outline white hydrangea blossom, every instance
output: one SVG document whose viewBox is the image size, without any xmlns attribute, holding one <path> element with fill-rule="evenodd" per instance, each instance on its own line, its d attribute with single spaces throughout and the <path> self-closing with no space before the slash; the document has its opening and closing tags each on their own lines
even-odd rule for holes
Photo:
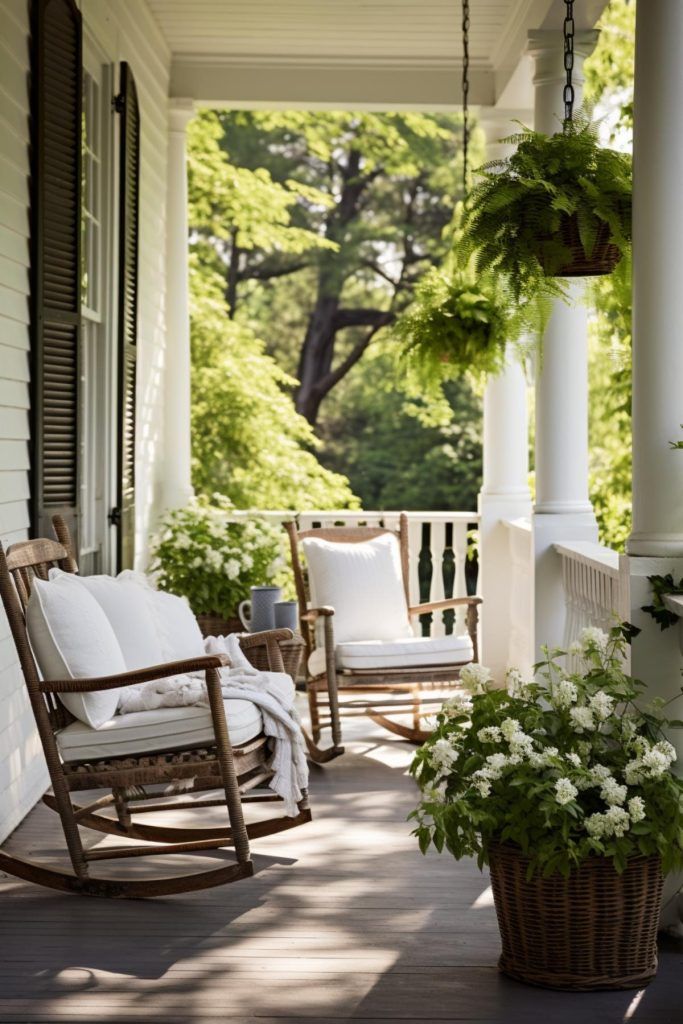
<svg viewBox="0 0 683 1024">
<path fill-rule="evenodd" d="M 448 740 L 440 738 L 431 746 L 429 755 L 430 763 L 437 773 L 443 774 L 447 773 L 453 763 L 457 758 L 457 752 Z"/>
<path fill-rule="evenodd" d="M 624 804 L 627 794 L 627 787 L 618 783 L 615 779 L 610 777 L 605 780 L 601 788 L 600 794 L 602 799 L 610 806 L 619 806 Z"/>
<path fill-rule="evenodd" d="M 477 737 L 481 743 L 497 743 L 501 741 L 502 735 L 500 728 L 496 726 L 488 726 L 478 730 Z"/>
<path fill-rule="evenodd" d="M 462 668 L 460 674 L 460 679 L 463 685 L 474 694 L 481 694 L 485 692 L 489 683 L 492 681 L 490 670 L 485 666 L 475 663 L 471 663 Z"/>
<path fill-rule="evenodd" d="M 524 699 L 529 697 L 529 684 L 525 682 L 521 673 L 517 669 L 511 668 L 506 675 L 506 686 L 509 697 Z"/>
<path fill-rule="evenodd" d="M 509 740 L 510 750 L 512 755 L 517 755 L 521 757 L 528 757 L 533 751 L 533 741 L 531 737 L 520 730 L 512 735 Z"/>
<path fill-rule="evenodd" d="M 589 835 L 596 838 L 622 837 L 629 829 L 630 825 L 629 813 L 621 807 L 613 806 L 603 813 L 594 813 L 585 820 L 585 828 Z"/>
<path fill-rule="evenodd" d="M 580 706 L 575 706 L 570 709 L 570 715 L 574 728 L 577 733 L 581 733 L 585 731 L 594 731 L 596 727 L 594 716 L 591 708 Z"/>
<path fill-rule="evenodd" d="M 636 823 L 643 820 L 645 817 L 645 804 L 643 799 L 637 795 L 628 800 L 628 811 L 632 822 Z"/>
<path fill-rule="evenodd" d="M 574 800 L 578 794 L 578 791 L 569 778 L 565 777 L 560 777 L 555 784 L 555 798 L 558 804 L 564 805 Z"/>
<path fill-rule="evenodd" d="M 589 706 L 599 721 L 604 721 L 610 717 L 614 709 L 614 698 L 603 691 L 598 691 L 589 698 Z"/>
<path fill-rule="evenodd" d="M 607 766 L 600 764 L 595 764 L 590 770 L 590 777 L 592 785 L 601 785 L 607 780 L 613 778 L 611 770 Z"/>
<path fill-rule="evenodd" d="M 578 692 L 576 684 L 569 679 L 565 678 L 560 680 L 553 688 L 551 696 L 551 700 L 554 705 L 561 709 L 567 709 L 578 700 Z"/>
<path fill-rule="evenodd" d="M 482 777 L 473 782 L 474 787 L 482 797 L 488 797 L 491 792 L 491 782 L 487 779 Z"/>
<path fill-rule="evenodd" d="M 520 724 L 517 719 L 507 718 L 503 722 L 500 728 L 505 739 L 509 742 L 515 734 L 522 732 Z"/>
<path fill-rule="evenodd" d="M 459 714 L 467 714 L 471 712 L 473 707 L 472 701 L 469 693 L 461 691 L 456 691 L 451 697 L 444 701 L 441 711 L 448 716 Z"/>
<path fill-rule="evenodd" d="M 567 760 L 576 767 L 582 767 L 582 762 L 580 756 L 574 752 L 570 752 L 566 754 Z"/>
<path fill-rule="evenodd" d="M 609 642 L 609 635 L 599 628 L 590 626 L 592 627 L 585 627 L 581 632 L 579 636 L 579 642 L 584 653 L 587 653 L 590 649 L 595 648 L 601 652 L 605 651 Z"/>
</svg>

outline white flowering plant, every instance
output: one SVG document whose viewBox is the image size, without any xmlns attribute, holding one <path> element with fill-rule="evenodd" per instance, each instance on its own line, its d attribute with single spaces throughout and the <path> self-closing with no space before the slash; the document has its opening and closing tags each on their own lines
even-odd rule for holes
<svg viewBox="0 0 683 1024">
<path fill-rule="evenodd" d="M 683 782 L 671 769 L 677 753 L 663 731 L 683 724 L 665 716 L 665 701 L 644 702 L 645 685 L 624 672 L 626 647 L 638 630 L 621 623 L 607 633 L 592 627 L 585 630 L 571 652 L 581 669 L 567 674 L 561 662 L 563 650 L 545 651 L 546 659 L 535 668 L 537 682 L 524 682 L 516 670 L 508 674 L 507 688 L 495 688 L 487 669 L 477 664 L 463 668 L 460 679 L 466 688 L 447 701 L 438 716 L 436 729 L 415 757 L 410 769 L 422 790 L 421 802 L 411 816 L 423 854 L 432 844 L 440 853 L 445 847 L 456 859 L 476 855 L 480 867 L 487 862 L 491 844 L 511 844 L 529 859 L 529 875 L 569 874 L 573 868 L 594 855 L 610 859 L 619 873 L 635 855 L 660 855 L 665 872 L 683 866 Z"/>
<path fill-rule="evenodd" d="M 285 564 L 282 531 L 256 515 L 236 519 L 234 505 L 222 495 L 214 494 L 211 499 L 199 497 L 183 508 L 170 511 L 163 518 L 152 548 L 151 568 L 159 588 L 187 598 L 195 614 L 218 614 L 228 618 L 235 616 L 239 602 L 249 597 L 250 586 L 279 583 Z"/>
</svg>

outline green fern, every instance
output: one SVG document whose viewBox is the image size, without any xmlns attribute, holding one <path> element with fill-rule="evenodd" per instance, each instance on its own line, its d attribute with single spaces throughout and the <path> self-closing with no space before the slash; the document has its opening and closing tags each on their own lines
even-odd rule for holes
<svg viewBox="0 0 683 1024">
<path fill-rule="evenodd" d="M 533 322 L 532 304 L 540 297 L 542 304 L 552 298 L 566 296 L 566 287 L 560 278 L 548 276 L 568 262 L 570 254 L 562 239 L 561 226 L 566 215 L 576 215 L 581 243 L 587 258 L 592 255 L 601 223 L 609 226 L 610 240 L 624 254 L 629 253 L 631 237 L 631 161 L 628 155 L 598 145 L 598 130 L 584 111 L 578 111 L 573 122 L 566 122 L 563 131 L 551 136 L 525 129 L 503 141 L 518 147 L 509 158 L 484 165 L 479 172 L 483 178 L 471 191 L 465 213 L 463 235 L 459 243 L 461 262 L 474 257 L 479 272 L 505 275 L 514 302 L 531 303 L 527 313 Z"/>
</svg>

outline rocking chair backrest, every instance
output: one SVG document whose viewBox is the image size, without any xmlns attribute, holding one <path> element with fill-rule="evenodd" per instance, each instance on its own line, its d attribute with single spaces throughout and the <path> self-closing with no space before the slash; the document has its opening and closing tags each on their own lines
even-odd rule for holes
<svg viewBox="0 0 683 1024">
<path fill-rule="evenodd" d="M 307 538 L 315 538 L 334 543 L 362 543 L 387 534 L 395 535 L 399 542 L 401 566 L 406 602 L 410 606 L 409 578 L 408 519 L 404 512 L 399 518 L 399 527 L 397 531 L 386 528 L 361 526 L 355 527 L 323 527 L 299 532 L 295 522 L 284 523 L 290 542 L 292 566 L 298 603 L 301 615 L 306 611 L 310 597 L 307 576 L 300 556 L 299 543 Z M 312 631 L 307 623 L 302 620 L 301 631 L 310 649 L 312 649 Z"/>
<path fill-rule="evenodd" d="M 45 538 L 14 543 L 5 551 L 0 543 L 0 595 L 8 620 L 36 719 L 42 718 L 46 708 L 51 730 L 55 730 L 73 721 L 73 717 L 54 695 L 43 694 L 39 687 L 39 675 L 27 635 L 25 614 L 34 578 L 46 580 L 50 569 L 56 567 L 71 572 L 75 571 L 75 561 L 69 547 L 57 541 Z"/>
</svg>

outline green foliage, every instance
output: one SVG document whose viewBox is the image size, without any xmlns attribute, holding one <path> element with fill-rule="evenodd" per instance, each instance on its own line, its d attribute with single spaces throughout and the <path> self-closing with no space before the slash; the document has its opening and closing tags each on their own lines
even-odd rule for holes
<svg viewBox="0 0 683 1024">
<path fill-rule="evenodd" d="M 217 494 L 210 499 L 202 498 L 185 508 L 171 511 L 161 520 L 159 534 L 153 543 L 151 568 L 157 575 L 158 586 L 162 589 L 187 598 L 195 615 L 217 613 L 229 618 L 236 614 L 239 602 L 248 596 L 250 587 L 272 582 L 284 563 L 282 531 L 264 520 L 252 516 L 236 520 L 234 505 L 227 499 Z"/>
<path fill-rule="evenodd" d="M 641 610 L 649 613 L 663 631 L 679 622 L 679 616 L 669 610 L 666 606 L 663 599 L 665 595 L 683 595 L 683 578 L 676 583 L 671 573 L 664 575 L 654 575 L 647 577 L 652 587 L 653 597 L 652 604 L 643 606 Z"/>
<path fill-rule="evenodd" d="M 369 509 L 475 509 L 481 479 L 481 399 L 464 380 L 448 381 L 434 393 L 425 392 L 422 382 L 408 375 L 396 354 L 396 343 L 387 338 L 377 343 L 330 396 L 320 423 L 324 464 L 348 475 L 353 491 L 362 498 L 362 507 Z"/>
<path fill-rule="evenodd" d="M 241 508 L 291 508 L 296 510 L 357 507 L 357 502 L 345 478 L 322 467 L 315 454 L 320 445 L 307 421 L 296 413 L 290 394 L 295 382 L 264 352 L 264 345 L 249 328 L 228 319 L 220 277 L 198 266 L 195 258 L 191 275 L 193 484 L 199 493 L 209 495 L 219 491 Z"/>
<path fill-rule="evenodd" d="M 664 717 L 662 704 L 641 708 L 644 684 L 623 673 L 625 645 L 634 634 L 633 626 L 616 626 L 608 635 L 595 628 L 584 630 L 581 645 L 582 670 L 567 675 L 557 660 L 564 652 L 552 650 L 538 667 L 540 682 L 524 683 L 516 672 L 509 680 L 508 690 L 491 688 L 487 670 L 475 664 L 463 670 L 463 680 L 473 691 L 470 700 L 461 694 L 445 703 L 434 733 L 415 757 L 411 770 L 422 790 L 422 801 L 412 816 L 418 824 L 414 832 L 424 853 L 432 843 L 440 852 L 444 847 L 457 859 L 474 855 L 483 866 L 492 843 L 509 843 L 530 858 L 530 873 L 569 875 L 573 868 L 592 856 L 608 858 L 621 873 L 632 856 L 659 854 L 666 872 L 683 865 L 683 783 L 670 769 L 676 750 L 663 736 L 663 728 L 683 725 Z"/>
<path fill-rule="evenodd" d="M 459 271 L 450 264 L 440 269 L 430 268 L 417 286 L 414 302 L 393 326 L 392 331 L 403 342 L 402 354 L 409 367 L 428 384 L 454 378 L 468 371 L 476 377 L 499 372 L 504 364 L 507 343 L 510 339 L 509 320 L 503 300 L 502 289 L 493 275 L 480 275 Z"/>
<path fill-rule="evenodd" d="M 571 122 L 565 122 L 563 130 L 551 136 L 526 129 L 504 141 L 517 146 L 515 152 L 507 159 L 486 164 L 481 170 L 482 180 L 471 191 L 465 214 L 463 246 L 467 254 L 475 253 L 479 269 L 505 274 L 515 301 L 548 300 L 566 293 L 560 279 L 552 276 L 568 262 L 571 254 L 563 240 L 562 227 L 564 218 L 575 217 L 583 250 L 588 259 L 593 253 L 601 225 L 608 225 L 610 239 L 623 253 L 628 252 L 631 232 L 631 163 L 628 155 L 599 146 L 596 126 L 580 111 Z M 535 322 L 543 324 L 544 307 L 536 306 Z M 528 313 L 534 318 L 533 304 Z"/>
</svg>

